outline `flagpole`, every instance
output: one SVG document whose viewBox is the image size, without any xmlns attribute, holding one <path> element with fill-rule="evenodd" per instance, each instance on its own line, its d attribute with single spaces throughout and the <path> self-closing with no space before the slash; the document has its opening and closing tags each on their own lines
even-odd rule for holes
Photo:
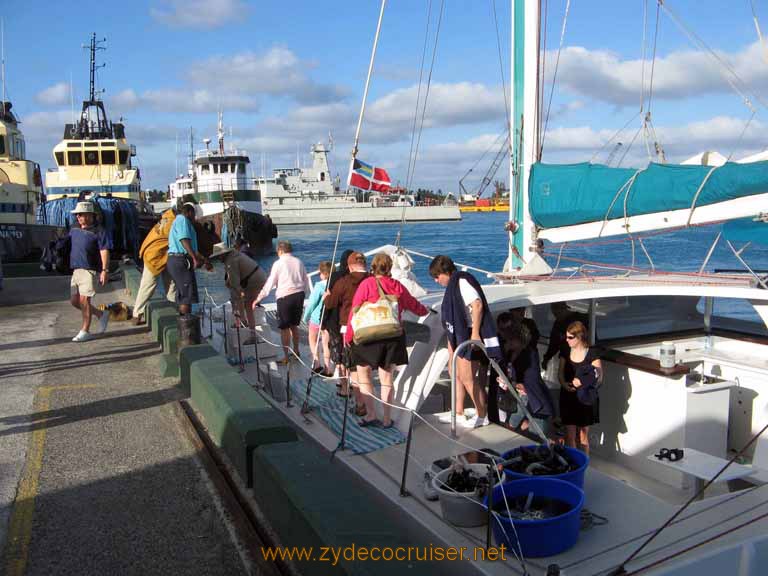
<svg viewBox="0 0 768 576">
<path fill-rule="evenodd" d="M 376 33 L 374 40 L 362 101 L 352 150 L 347 187 L 349 187 L 352 173 L 354 168 L 354 162 L 357 155 L 359 139 L 362 125 L 372 72 L 383 18 L 386 0 L 382 0 L 377 26 Z"/>
</svg>

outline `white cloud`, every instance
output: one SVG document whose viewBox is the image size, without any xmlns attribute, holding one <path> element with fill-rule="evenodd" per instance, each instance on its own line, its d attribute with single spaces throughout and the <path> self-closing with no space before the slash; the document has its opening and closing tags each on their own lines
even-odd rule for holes
<svg viewBox="0 0 768 576">
<path fill-rule="evenodd" d="M 716 150 L 726 156 L 732 154 L 735 159 L 743 157 L 750 151 L 768 148 L 767 125 L 754 119 L 745 130 L 745 119 L 723 116 L 718 116 L 709 119 L 678 126 L 656 126 L 657 140 L 663 148 L 668 162 L 678 162 L 699 152 Z M 544 154 L 545 161 L 587 161 L 615 135 L 615 129 L 595 129 L 585 126 L 565 128 L 560 127 L 549 130 L 545 141 Z M 595 161 L 604 162 L 618 141 L 622 143 L 620 156 L 626 152 L 639 126 L 635 125 L 628 128 L 600 152 Z M 642 165 L 649 160 L 642 131 L 632 146 L 623 165 Z M 650 149 L 654 151 L 654 142 L 649 142 Z"/>
<path fill-rule="evenodd" d="M 558 71 L 558 88 L 597 100 L 617 105 L 639 105 L 641 88 L 645 82 L 646 96 L 650 78 L 651 62 L 646 60 L 644 69 L 642 59 L 622 59 L 614 53 L 603 50 L 591 50 L 576 45 L 562 49 Z M 680 99 L 718 93 L 733 93 L 728 80 L 734 78 L 706 52 L 688 50 L 673 52 L 663 57 L 657 57 L 654 67 L 653 82 L 653 97 L 663 99 Z M 732 67 L 746 88 L 755 93 L 760 93 L 768 87 L 768 69 L 765 65 L 759 43 L 753 43 L 741 51 L 732 53 L 718 52 L 718 56 Z M 554 53 L 549 56 L 554 60 Z"/>
<path fill-rule="evenodd" d="M 110 104 L 113 110 L 119 113 L 145 107 L 159 112 L 182 113 L 198 113 L 211 114 L 216 112 L 220 106 L 227 110 L 233 110 L 253 112 L 259 110 L 260 104 L 256 98 L 250 96 L 225 92 L 221 93 L 203 89 L 193 89 L 170 89 L 148 90 L 139 94 L 130 88 L 120 92 L 111 99 Z"/>
<path fill-rule="evenodd" d="M 229 56 L 218 56 L 197 62 L 190 66 L 185 75 L 191 84 L 201 87 L 247 94 L 266 94 L 276 96 L 291 96 L 301 103 L 317 103 L 337 101 L 344 97 L 348 91 L 339 85 L 319 84 L 310 79 L 307 73 L 310 65 L 303 62 L 288 48 L 276 46 L 262 54 L 246 52 Z"/>
<path fill-rule="evenodd" d="M 487 86 L 482 84 L 466 82 L 452 83 L 436 83 L 431 85 L 425 118 L 425 127 L 433 127 L 476 123 L 497 120 L 502 124 L 505 120 L 504 96 L 500 88 Z M 418 85 L 397 90 L 371 103 L 369 110 L 369 118 L 372 123 L 380 127 L 397 125 L 399 129 L 412 127 L 418 91 Z M 422 87 L 422 100 L 425 93 Z"/>
<path fill-rule="evenodd" d="M 41 104 L 52 106 L 62 105 L 68 103 L 70 99 L 70 87 L 68 83 L 64 82 L 59 82 L 43 90 L 36 95 L 35 98 Z"/>
<path fill-rule="evenodd" d="M 248 9 L 247 5 L 240 0 L 161 0 L 158 7 L 152 7 L 149 12 L 153 18 L 158 21 L 173 27 L 184 28 L 214 28 L 233 21 L 242 20 Z"/>
</svg>

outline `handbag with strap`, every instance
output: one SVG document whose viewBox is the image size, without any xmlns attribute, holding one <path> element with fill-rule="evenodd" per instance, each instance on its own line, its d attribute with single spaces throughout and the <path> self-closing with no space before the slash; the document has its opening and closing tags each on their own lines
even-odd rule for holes
<svg viewBox="0 0 768 576">
<path fill-rule="evenodd" d="M 399 320 L 398 296 L 385 294 L 378 279 L 376 280 L 379 296 L 378 300 L 374 302 L 365 302 L 354 309 L 351 321 L 354 334 L 353 339 L 354 344 L 363 344 L 400 336 L 404 333 Z"/>
</svg>

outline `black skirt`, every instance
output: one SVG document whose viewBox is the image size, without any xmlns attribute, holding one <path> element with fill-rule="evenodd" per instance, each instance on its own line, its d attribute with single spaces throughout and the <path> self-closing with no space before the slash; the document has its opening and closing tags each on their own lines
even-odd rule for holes
<svg viewBox="0 0 768 576">
<path fill-rule="evenodd" d="M 368 366 L 372 368 L 383 368 L 387 369 L 394 365 L 406 365 L 408 361 L 405 336 L 404 334 L 400 336 L 383 340 L 361 344 L 352 344 L 350 348 L 350 364 L 357 366 Z"/>
<path fill-rule="evenodd" d="M 561 387 L 559 403 L 561 420 L 564 425 L 572 425 L 580 427 L 587 427 L 599 422 L 599 398 L 594 404 L 590 405 L 584 404 L 579 401 L 576 392 L 571 392 Z"/>
</svg>

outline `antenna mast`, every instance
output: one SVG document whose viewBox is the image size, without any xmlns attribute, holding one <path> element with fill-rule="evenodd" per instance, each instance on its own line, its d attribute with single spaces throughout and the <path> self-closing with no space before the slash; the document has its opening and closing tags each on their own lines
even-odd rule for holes
<svg viewBox="0 0 768 576">
<path fill-rule="evenodd" d="M 96 94 L 104 91 L 96 91 L 95 86 L 95 74 L 97 69 L 105 67 L 107 64 L 96 65 L 96 50 L 105 50 L 105 48 L 99 45 L 104 43 L 107 39 L 96 40 L 96 34 L 92 32 L 92 36 L 89 49 L 90 51 L 90 81 L 89 98 L 90 102 L 95 102 Z"/>
<path fill-rule="evenodd" d="M 224 139 L 223 116 L 223 112 L 220 108 L 218 116 L 218 129 L 217 133 L 218 139 L 219 153 L 223 155 L 224 153 Z"/>
<path fill-rule="evenodd" d="M 5 66 L 4 39 L 4 19 L 0 17 L 0 66 L 2 78 L 2 114 L 5 115 L 6 89 Z"/>
</svg>

